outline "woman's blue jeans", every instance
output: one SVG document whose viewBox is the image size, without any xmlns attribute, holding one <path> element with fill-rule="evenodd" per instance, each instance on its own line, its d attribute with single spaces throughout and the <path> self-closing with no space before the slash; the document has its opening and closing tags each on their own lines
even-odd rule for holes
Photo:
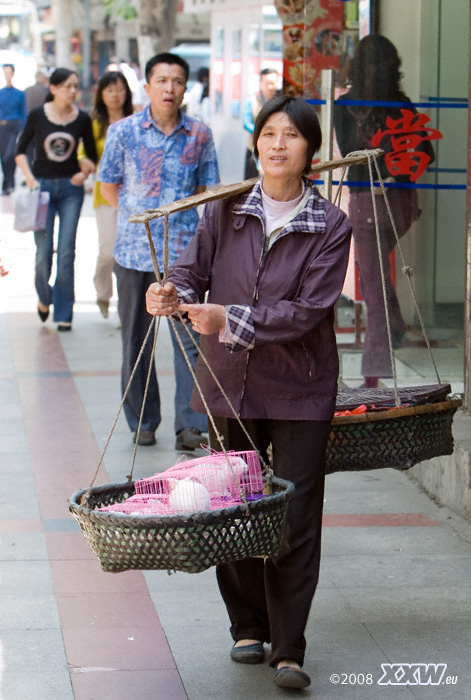
<svg viewBox="0 0 471 700">
<path fill-rule="evenodd" d="M 41 191 L 47 191 L 51 194 L 45 229 L 34 232 L 36 246 L 35 285 L 40 302 L 46 306 L 53 305 L 53 321 L 58 322 L 72 322 L 74 295 L 74 274 L 75 246 L 77 227 L 84 198 L 84 190 L 82 186 L 73 185 L 68 178 L 47 179 L 39 178 Z M 56 278 L 54 284 L 50 285 L 54 248 L 54 225 L 56 214 L 59 218 L 59 225 L 57 243 L 57 251 Z"/>
</svg>

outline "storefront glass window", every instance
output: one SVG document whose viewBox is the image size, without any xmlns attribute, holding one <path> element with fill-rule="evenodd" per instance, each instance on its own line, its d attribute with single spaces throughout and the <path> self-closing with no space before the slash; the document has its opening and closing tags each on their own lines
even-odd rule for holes
<svg viewBox="0 0 471 700">
<path fill-rule="evenodd" d="M 224 82 L 224 28 L 218 27 L 215 31 L 214 53 L 213 72 L 211 79 L 211 89 L 214 90 L 214 108 L 215 114 L 223 114 Z"/>
<path fill-rule="evenodd" d="M 381 148 L 385 153 L 378 162 L 390 206 L 387 210 L 379 185 L 379 175 L 374 172 L 376 209 L 381 235 L 384 281 L 373 272 L 380 267 L 375 235 L 375 226 L 368 165 L 350 166 L 341 206 L 348 212 L 354 226 L 354 250 L 345 289 L 345 299 L 362 305 L 361 319 L 352 330 L 363 377 L 378 377 L 381 382 L 392 383 L 392 372 L 384 314 L 383 293 L 388 299 L 390 334 L 400 375 L 410 383 L 424 383 L 424 377 L 433 379 L 433 365 L 427 355 L 418 317 L 422 315 L 431 344 L 462 357 L 465 286 L 465 206 L 468 70 L 469 0 L 459 0 L 445 6 L 438 0 L 394 0 L 274 0 L 283 28 L 283 89 L 286 94 L 301 95 L 313 103 L 320 115 L 325 109 L 332 109 L 334 130 L 334 158 L 357 150 Z M 402 255 L 411 269 L 420 311 L 415 308 L 407 277 L 402 274 Z M 333 73 L 334 90 L 333 101 L 321 92 L 323 71 Z M 459 383 L 463 378 L 463 362 L 457 359 L 447 379 Z M 333 172 L 334 196 L 340 171 Z"/>
<path fill-rule="evenodd" d="M 232 31 L 232 50 L 231 73 L 231 117 L 240 118 L 241 114 L 241 43 L 242 33 L 240 29 Z"/>
</svg>

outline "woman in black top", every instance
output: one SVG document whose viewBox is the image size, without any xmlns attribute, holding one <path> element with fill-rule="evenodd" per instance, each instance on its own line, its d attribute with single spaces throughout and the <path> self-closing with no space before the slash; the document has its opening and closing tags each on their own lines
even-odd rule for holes
<svg viewBox="0 0 471 700">
<path fill-rule="evenodd" d="M 401 61 L 395 46 L 387 38 L 380 35 L 368 35 L 359 42 L 349 69 L 349 91 L 340 99 L 352 101 L 351 106 L 335 105 L 334 120 L 336 138 L 342 155 L 358 150 L 372 148 L 372 139 L 378 131 L 387 129 L 387 117 L 400 121 L 402 114 L 398 103 L 416 115 L 415 110 L 401 88 Z M 361 291 L 367 310 L 367 322 L 362 359 L 362 371 L 365 387 L 376 388 L 380 377 L 392 377 L 392 371 L 381 274 L 377 245 L 368 164 L 350 166 L 347 179 L 350 183 L 349 217 L 352 225 L 356 259 L 359 270 Z M 381 256 L 392 343 L 394 347 L 399 347 L 406 330 L 395 289 L 391 281 L 389 256 L 397 242 L 383 196 L 377 196 L 375 200 L 381 239 Z M 387 196 L 399 237 L 404 236 L 421 213 L 418 205 L 417 190 L 399 186 L 412 182 L 409 174 L 390 175 L 385 159 L 380 159 L 379 165 L 382 178 L 387 182 L 400 183 L 398 187 L 388 187 Z M 429 140 L 425 140 L 417 149 L 427 154 L 431 163 L 434 159 L 434 152 Z M 386 151 L 392 149 L 386 138 L 378 146 Z M 379 187 L 374 193 L 381 195 Z"/>
<path fill-rule="evenodd" d="M 83 184 L 90 173 L 94 172 L 97 158 L 90 117 L 74 104 L 78 88 L 78 77 L 75 72 L 64 68 L 57 68 L 50 77 L 50 91 L 52 98 L 43 105 L 31 111 L 17 145 L 16 163 L 23 173 L 27 186 L 32 189 L 38 187 L 50 193 L 50 201 L 45 230 L 34 231 L 36 247 L 35 285 L 38 295 L 38 313 L 43 323 L 48 317 L 51 303 L 54 310 L 54 321 L 58 323 L 58 331 L 71 330 L 74 299 L 74 268 L 76 232 L 84 196 Z M 54 285 L 50 284 L 54 244 L 54 221 L 57 213 L 59 220 L 59 229 L 57 245 L 57 272 Z M 82 139 L 87 156 L 79 166 L 77 158 L 77 146 Z M 31 170 L 26 154 L 29 144 L 34 142 L 35 156 Z"/>
</svg>

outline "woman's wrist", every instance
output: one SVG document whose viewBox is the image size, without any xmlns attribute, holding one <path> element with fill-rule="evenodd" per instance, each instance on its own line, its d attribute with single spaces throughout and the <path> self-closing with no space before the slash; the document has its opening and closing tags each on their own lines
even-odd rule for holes
<svg viewBox="0 0 471 700">
<path fill-rule="evenodd" d="M 226 330 L 227 324 L 227 318 L 226 307 L 223 305 L 218 305 L 218 311 L 217 315 L 219 320 L 219 326 L 217 330 L 220 332 L 224 332 Z"/>
<path fill-rule="evenodd" d="M 89 177 L 87 176 L 95 171 L 95 165 L 92 160 L 86 157 L 82 157 L 79 161 L 81 172 L 85 174 L 85 177 Z"/>
<path fill-rule="evenodd" d="M 80 171 L 76 173 L 71 177 L 71 182 L 75 185 L 83 185 L 88 176 L 87 174 L 82 171 Z"/>
<path fill-rule="evenodd" d="M 40 186 L 39 185 L 39 184 L 35 177 L 32 174 L 30 175 L 25 176 L 25 180 L 26 186 L 30 189 L 34 189 Z"/>
</svg>

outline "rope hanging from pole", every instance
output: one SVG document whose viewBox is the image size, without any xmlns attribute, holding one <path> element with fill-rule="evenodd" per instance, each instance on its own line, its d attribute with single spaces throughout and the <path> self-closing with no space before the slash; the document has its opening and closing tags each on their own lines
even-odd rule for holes
<svg viewBox="0 0 471 700">
<path fill-rule="evenodd" d="M 384 273 L 380 251 L 380 235 L 376 209 L 372 163 L 374 163 L 380 187 L 384 198 L 402 262 L 402 271 L 407 277 L 415 307 L 439 384 L 440 379 L 412 282 L 413 271 L 405 262 L 392 213 L 387 198 L 386 190 L 376 159 L 385 154 L 380 148 L 349 153 L 345 158 L 323 162 L 313 166 L 309 175 L 313 176 L 322 172 L 342 168 L 339 185 L 336 194 L 334 204 L 340 205 L 344 179 L 348 167 L 354 164 L 367 163 L 369 169 L 378 253 L 381 275 L 390 353 L 393 371 L 395 403 L 397 407 L 401 405 L 397 387 L 397 379 L 386 298 Z M 167 281 L 169 261 L 169 215 L 178 211 L 184 211 L 208 202 L 247 192 L 261 179 L 258 177 L 235 184 L 218 187 L 159 208 L 132 215 L 128 220 L 133 223 L 144 223 L 145 227 L 156 280 L 163 285 Z M 176 318 L 182 322 L 193 342 L 198 348 L 199 354 L 249 441 L 259 458 L 266 476 L 270 479 L 273 473 L 271 469 L 264 461 L 210 366 L 208 361 L 191 334 L 181 314 L 177 312 L 175 318 L 168 317 L 174 333 Z M 142 356 L 144 347 L 154 329 L 152 353 L 154 359 L 156 343 L 161 321 L 161 317 L 152 320 L 121 402 L 96 471 L 89 489 L 93 486 L 102 463 L 137 366 Z M 150 226 L 150 221 L 164 216 L 163 270 L 161 274 Z M 187 354 L 177 333 L 175 333 L 179 345 L 223 452 L 226 453 L 223 443 L 223 437 L 219 435 L 212 415 Z M 147 378 L 138 429 L 139 432 L 149 384 L 152 364 L 151 361 Z M 131 473 L 127 475 L 128 480 L 132 479 L 136 456 L 137 440 L 133 456 Z"/>
</svg>

